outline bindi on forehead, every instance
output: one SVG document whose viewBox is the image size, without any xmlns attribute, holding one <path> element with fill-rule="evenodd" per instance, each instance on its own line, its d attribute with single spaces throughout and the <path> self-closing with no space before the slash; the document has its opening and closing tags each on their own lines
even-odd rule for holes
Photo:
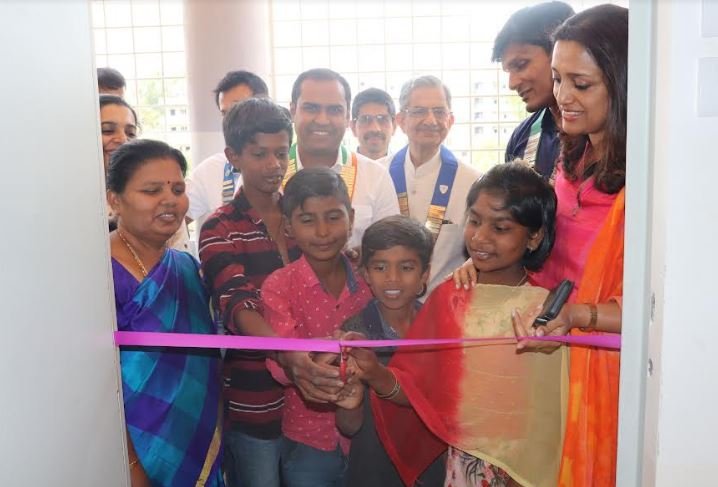
<svg viewBox="0 0 718 487">
<path fill-rule="evenodd" d="M 173 185 L 185 182 L 183 181 L 178 181 L 166 180 L 168 181 L 160 180 L 148 180 L 150 181 L 145 181 L 143 184 L 150 186 L 150 185 L 154 186 Z"/>
</svg>

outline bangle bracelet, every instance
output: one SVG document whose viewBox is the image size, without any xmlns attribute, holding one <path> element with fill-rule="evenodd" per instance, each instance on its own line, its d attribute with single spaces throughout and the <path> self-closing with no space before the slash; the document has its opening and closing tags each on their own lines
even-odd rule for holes
<svg viewBox="0 0 718 487">
<path fill-rule="evenodd" d="M 588 325 L 578 328 L 582 331 L 587 332 L 595 331 L 598 315 L 598 310 L 596 304 L 590 303 L 586 305 L 589 307 L 590 319 Z"/>
<path fill-rule="evenodd" d="M 131 472 L 133 468 L 139 461 L 139 459 L 137 457 L 136 459 L 130 462 L 129 463 L 129 469 Z"/>
<path fill-rule="evenodd" d="M 390 400 L 394 398 L 399 392 L 401 388 L 400 384 L 393 372 L 389 371 L 394 379 L 394 385 L 392 389 L 389 393 L 385 394 L 380 394 L 379 392 L 375 391 L 376 396 L 381 399 Z"/>
</svg>

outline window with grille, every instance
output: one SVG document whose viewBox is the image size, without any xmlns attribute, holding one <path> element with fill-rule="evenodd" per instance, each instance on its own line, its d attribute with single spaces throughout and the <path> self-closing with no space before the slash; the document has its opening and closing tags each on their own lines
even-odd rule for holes
<svg viewBox="0 0 718 487">
<path fill-rule="evenodd" d="M 125 98 L 136 110 L 140 121 L 142 137 L 163 140 L 182 151 L 189 159 L 190 139 L 187 90 L 187 76 L 184 39 L 183 2 L 179 0 L 135 0 L 129 1 L 107 0 L 96 0 L 91 3 L 96 62 L 97 67 L 111 67 L 121 71 L 127 82 Z"/>
</svg>

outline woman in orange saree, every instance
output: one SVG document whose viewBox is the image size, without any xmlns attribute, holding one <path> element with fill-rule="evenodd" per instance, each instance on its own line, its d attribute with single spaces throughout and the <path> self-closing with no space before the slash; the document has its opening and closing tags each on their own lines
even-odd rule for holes
<svg viewBox="0 0 718 487">
<path fill-rule="evenodd" d="M 552 254 L 541 271 L 530 277 L 534 284 L 550 289 L 566 277 L 578 283 L 569 305 L 564 307 L 559 317 L 537 333 L 550 335 L 569 334 L 575 335 L 621 331 L 621 310 L 624 231 L 628 10 L 617 6 L 603 5 L 579 13 L 567 20 L 554 34 L 555 42 L 552 61 L 554 92 L 561 114 L 561 154 L 556 174 L 555 187 L 558 199 L 556 243 Z M 570 349 L 569 395 L 565 435 L 559 480 L 559 486 L 615 486 L 620 352 L 590 347 L 574 347 Z M 533 316 L 516 319 L 517 334 L 530 334 Z M 523 342 L 518 347 L 526 349 L 539 345 Z"/>
<path fill-rule="evenodd" d="M 557 199 L 556 242 L 551 255 L 541 270 L 530 275 L 530 283 L 551 289 L 564 279 L 571 279 L 577 286 L 558 318 L 539 330 L 531 327 L 536 314 L 516 315 L 514 322 L 517 336 L 526 336 L 533 333 L 550 335 L 604 333 L 620 333 L 623 266 L 626 139 L 628 9 L 611 5 L 603 5 L 583 11 L 568 19 L 556 30 L 552 62 L 554 93 L 561 115 L 561 155 L 554 175 Z M 615 486 L 620 355 L 616 351 L 587 347 L 572 346 L 570 350 L 570 389 L 567 410 L 567 419 L 559 480 L 559 486 Z M 475 280 L 468 262 L 454 274 L 457 286 Z M 546 342 L 523 341 L 517 348 L 525 350 L 546 350 Z"/>
</svg>

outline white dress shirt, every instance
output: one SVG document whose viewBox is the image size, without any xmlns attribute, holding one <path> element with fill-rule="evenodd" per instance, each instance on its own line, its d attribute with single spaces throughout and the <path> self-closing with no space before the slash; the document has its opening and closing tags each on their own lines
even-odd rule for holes
<svg viewBox="0 0 718 487">
<path fill-rule="evenodd" d="M 189 207 L 187 216 L 196 222 L 195 233 L 198 240 L 201 227 L 208 217 L 218 208 L 223 205 L 222 195 L 224 176 L 224 170 L 227 159 L 224 152 L 219 152 L 200 162 L 186 179 L 187 186 L 186 191 L 189 198 Z M 235 195 L 241 185 L 241 175 L 235 171 L 234 176 Z"/>
<path fill-rule="evenodd" d="M 465 200 L 471 186 L 482 174 L 476 169 L 458 160 L 458 166 L 444 218 L 448 223 L 442 224 L 432 255 L 430 276 L 428 284 L 428 291 L 433 290 L 448 275 L 465 261 L 463 232 L 465 220 Z M 441 164 L 440 151 L 419 167 L 415 167 L 411 160 L 410 150 L 407 150 L 404 164 L 409 210 L 409 216 L 424 224 L 426 222 Z M 394 156 L 388 156 L 378 162 L 388 169 Z"/>
<path fill-rule="evenodd" d="M 354 212 L 354 224 L 348 247 L 352 248 L 360 246 L 363 233 L 369 225 L 385 217 L 399 214 L 398 199 L 391 179 L 386 168 L 377 162 L 357 153 L 357 168 L 352 205 Z M 341 149 L 337 155 L 337 161 L 331 168 L 341 174 L 342 164 Z M 299 157 L 299 151 L 297 151 L 297 171 L 303 167 Z M 351 158 L 346 163 L 351 164 Z"/>
</svg>

